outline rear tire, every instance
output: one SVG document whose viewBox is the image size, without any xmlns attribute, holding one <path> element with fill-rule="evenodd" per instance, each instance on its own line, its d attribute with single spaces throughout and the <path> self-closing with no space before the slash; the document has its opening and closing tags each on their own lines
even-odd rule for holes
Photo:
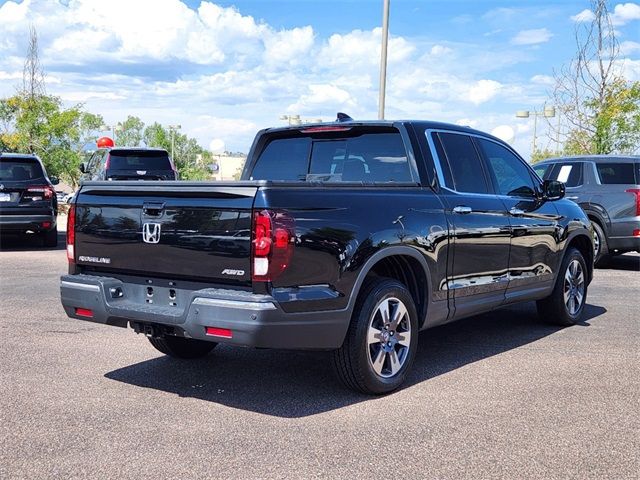
<svg viewBox="0 0 640 480">
<path fill-rule="evenodd" d="M 608 245 L 605 233 L 601 226 L 595 222 L 591 222 L 594 229 L 594 242 L 595 246 L 594 257 L 594 265 L 600 267 L 606 265 L 610 258 Z"/>
<path fill-rule="evenodd" d="M 572 248 L 566 252 L 561 265 L 552 294 L 547 298 L 537 301 L 537 308 L 540 318 L 545 322 L 563 326 L 571 326 L 579 322 L 583 314 L 587 296 L 587 269 L 585 260 L 579 250 Z"/>
<path fill-rule="evenodd" d="M 194 359 L 201 358 L 207 355 L 216 347 L 217 343 L 199 340 L 173 336 L 166 336 L 161 338 L 147 337 L 152 346 L 162 353 L 174 358 L 185 359 Z"/>
<path fill-rule="evenodd" d="M 349 328 L 342 346 L 332 353 L 334 368 L 339 379 L 349 388 L 367 394 L 386 394 L 400 387 L 410 369 L 415 357 L 418 340 L 418 329 L 417 314 L 413 299 L 404 285 L 392 279 L 378 277 L 365 285 L 357 300 Z"/>
<path fill-rule="evenodd" d="M 42 234 L 43 242 L 45 247 L 50 248 L 57 247 L 58 245 L 58 236 L 57 229 L 54 228 L 53 230 L 47 231 Z"/>
</svg>

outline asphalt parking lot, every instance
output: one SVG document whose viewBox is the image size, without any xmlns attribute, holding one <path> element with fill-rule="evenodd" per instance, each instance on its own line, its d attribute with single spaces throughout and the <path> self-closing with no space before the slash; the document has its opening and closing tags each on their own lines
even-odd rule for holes
<svg viewBox="0 0 640 480">
<path fill-rule="evenodd" d="M 349 392 L 335 381 L 325 354 L 218 347 L 206 360 L 183 362 L 165 358 L 133 331 L 69 320 L 59 304 L 58 276 L 67 270 L 63 238 L 57 250 L 42 250 L 36 242 L 3 241 L 0 256 L 2 307 L 0 311 L 0 478 L 423 478 L 472 478 L 617 479 L 640 478 L 640 255 L 618 256 L 610 268 L 598 270 L 589 292 L 585 323 L 564 329 L 538 323 L 533 303 L 512 307 L 421 333 L 418 358 L 406 388 L 383 398 L 371 398 Z"/>
</svg>

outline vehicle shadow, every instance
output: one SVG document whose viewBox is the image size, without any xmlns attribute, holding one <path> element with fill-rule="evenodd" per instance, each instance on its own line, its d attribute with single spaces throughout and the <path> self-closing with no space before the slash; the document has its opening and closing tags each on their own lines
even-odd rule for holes
<svg viewBox="0 0 640 480">
<path fill-rule="evenodd" d="M 207 358 L 195 361 L 181 361 L 162 356 L 106 373 L 106 378 L 141 387 L 154 389 L 268 415 L 287 418 L 298 418 L 325 412 L 368 400 L 372 397 L 352 392 L 339 384 L 331 369 L 331 358 L 329 352 L 304 352 L 248 349 L 219 346 Z M 561 327 L 539 323 L 533 303 L 514 306 L 422 332 L 416 360 L 405 387 L 426 381 L 466 365 L 533 342 L 559 331 Z M 588 326 L 588 322 L 606 312 L 602 306 L 586 305 L 585 321 L 572 329 Z"/>
<path fill-rule="evenodd" d="M 20 235 L 6 234 L 0 235 L 0 251 L 17 251 L 44 250 L 66 250 L 66 233 L 58 231 L 58 245 L 55 247 L 44 247 L 43 239 L 34 234 Z"/>
<path fill-rule="evenodd" d="M 632 253 L 628 254 L 618 255 L 611 257 L 606 264 L 598 268 L 598 270 L 605 270 L 609 269 L 614 270 L 637 271 L 640 272 L 640 255 Z"/>
</svg>

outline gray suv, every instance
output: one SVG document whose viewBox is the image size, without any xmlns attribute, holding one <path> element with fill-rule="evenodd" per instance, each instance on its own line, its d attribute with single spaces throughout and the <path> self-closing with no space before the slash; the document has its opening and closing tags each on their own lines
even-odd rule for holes
<svg viewBox="0 0 640 480">
<path fill-rule="evenodd" d="M 566 197 L 578 203 L 588 215 L 594 227 L 596 264 L 603 264 L 610 255 L 633 251 L 640 252 L 640 156 L 625 156 L 596 155 L 576 157 L 556 158 L 535 164 L 533 168 L 541 178 L 565 182 L 566 188 Z"/>
</svg>

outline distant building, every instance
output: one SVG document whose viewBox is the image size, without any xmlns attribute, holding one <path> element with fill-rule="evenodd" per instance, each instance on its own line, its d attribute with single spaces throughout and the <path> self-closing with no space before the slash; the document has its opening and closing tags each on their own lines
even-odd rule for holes
<svg viewBox="0 0 640 480">
<path fill-rule="evenodd" d="M 225 181 L 235 180 L 239 178 L 246 160 L 246 155 L 239 153 L 224 152 L 223 154 L 215 154 L 212 156 L 213 162 L 218 167 L 212 167 L 213 172 L 212 177 L 214 180 Z"/>
</svg>

